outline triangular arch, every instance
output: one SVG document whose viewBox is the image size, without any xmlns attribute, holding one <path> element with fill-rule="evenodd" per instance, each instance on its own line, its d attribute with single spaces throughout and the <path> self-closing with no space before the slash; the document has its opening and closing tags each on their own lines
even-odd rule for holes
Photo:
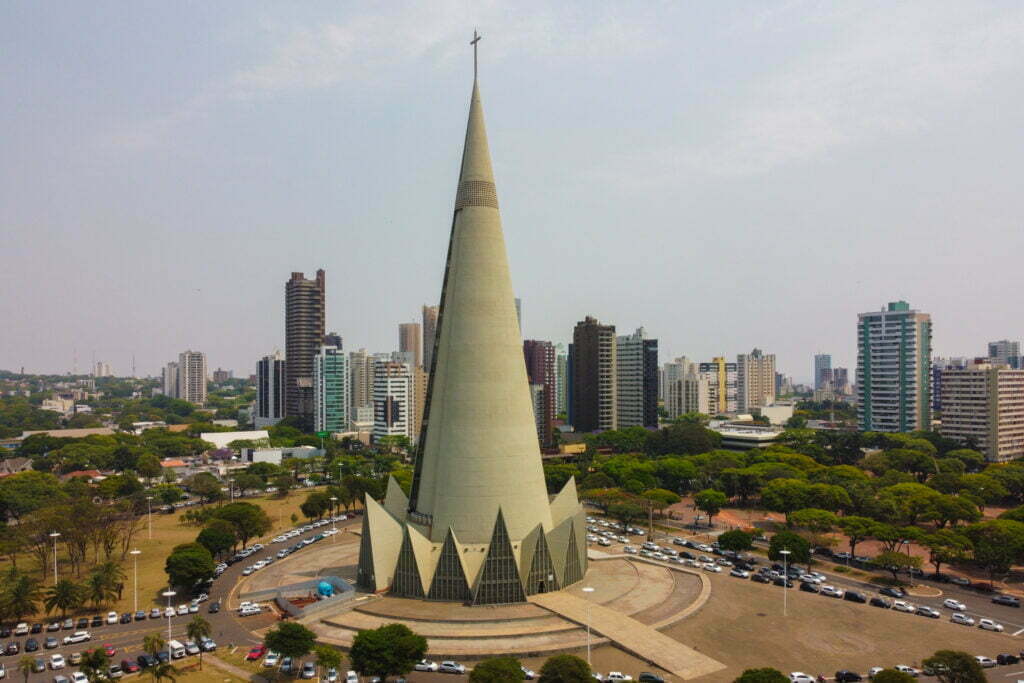
<svg viewBox="0 0 1024 683">
<path fill-rule="evenodd" d="M 544 529 L 540 527 L 530 568 L 527 576 L 526 587 L 526 593 L 530 595 L 558 590 L 560 586 L 552 561 L 551 555 Z"/>
<path fill-rule="evenodd" d="M 500 507 L 499 509 L 473 601 L 475 605 L 516 603 L 525 601 L 526 597 L 520 577 L 515 556 Z"/>
<path fill-rule="evenodd" d="M 407 526 L 406 525 L 401 547 L 398 556 L 392 588 L 392 593 L 398 596 L 413 598 L 424 598 L 423 586 L 418 566 Z"/>
<path fill-rule="evenodd" d="M 571 523 L 570 528 L 566 551 L 565 573 L 563 581 L 563 587 L 581 581 L 583 577 L 583 573 L 580 561 L 580 554 L 576 539 L 575 528 L 575 523 Z"/>
<path fill-rule="evenodd" d="M 459 601 L 468 601 L 471 596 L 469 587 L 453 533 L 450 527 L 445 538 L 427 597 L 432 600 Z"/>
</svg>

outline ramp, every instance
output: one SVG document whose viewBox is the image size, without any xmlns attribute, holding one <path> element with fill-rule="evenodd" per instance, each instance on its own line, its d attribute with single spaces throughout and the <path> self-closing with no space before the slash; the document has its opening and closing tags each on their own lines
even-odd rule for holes
<svg viewBox="0 0 1024 683">
<path fill-rule="evenodd" d="M 725 665 L 693 649 L 622 613 L 563 591 L 530 596 L 530 601 L 584 627 L 588 620 L 588 606 L 591 631 L 607 638 L 620 648 L 683 679 L 691 679 L 721 670 Z"/>
</svg>

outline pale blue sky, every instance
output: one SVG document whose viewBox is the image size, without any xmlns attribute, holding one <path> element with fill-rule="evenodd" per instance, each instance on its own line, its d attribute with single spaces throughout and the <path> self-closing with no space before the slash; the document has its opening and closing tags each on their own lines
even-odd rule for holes
<svg viewBox="0 0 1024 683">
<path fill-rule="evenodd" d="M 777 354 L 780 370 L 808 380 L 814 351 L 832 352 L 835 365 L 854 365 L 856 314 L 901 297 L 933 315 L 937 354 L 980 355 L 989 339 L 1024 337 L 1020 308 L 1024 150 L 1024 3 L 924 2 L 517 3 L 441 1 L 427 3 L 133 2 L 46 3 L 16 0 L 0 4 L 0 152 L 0 224 L 3 228 L 0 368 L 69 371 L 76 351 L 81 372 L 95 355 L 126 374 L 134 352 L 140 373 L 152 373 L 186 347 L 206 351 L 210 365 L 251 373 L 257 357 L 283 345 L 283 286 L 291 271 L 328 270 L 328 328 L 342 333 L 347 348 L 394 349 L 399 321 L 418 320 L 420 305 L 438 298 L 470 87 L 472 30 L 481 30 L 481 84 L 515 288 L 523 301 L 526 336 L 568 341 L 574 323 L 590 313 L 626 332 L 641 325 L 660 340 L 662 360 L 682 354 L 698 359 L 761 348 Z"/>
</svg>

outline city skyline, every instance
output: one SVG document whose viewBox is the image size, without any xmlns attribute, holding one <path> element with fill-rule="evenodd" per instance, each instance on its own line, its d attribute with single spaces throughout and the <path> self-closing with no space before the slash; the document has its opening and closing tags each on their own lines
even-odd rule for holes
<svg viewBox="0 0 1024 683">
<path fill-rule="evenodd" d="M 58 17 L 26 2 L 0 9 L 13 66 L 0 81 L 22 104 L 6 118 L 14 145 L 0 193 L 11 238 L 1 311 L 11 333 L 0 347 L 0 369 L 56 373 L 87 370 L 93 357 L 127 376 L 133 354 L 139 375 L 152 375 L 182 348 L 202 348 L 212 364 L 249 376 L 257 359 L 284 345 L 279 283 L 292 271 L 328 270 L 327 328 L 342 333 L 347 349 L 391 350 L 396 323 L 418 319 L 421 305 L 436 303 L 443 258 L 425 247 L 446 235 L 460 111 L 457 102 L 467 21 L 483 33 L 496 132 L 496 176 L 509 197 L 504 207 L 510 259 L 524 306 L 523 337 L 568 342 L 575 322 L 590 314 L 625 331 L 643 326 L 660 340 L 661 359 L 733 357 L 756 346 L 776 355 L 778 370 L 808 384 L 814 351 L 831 353 L 835 367 L 855 367 L 856 316 L 881 301 L 908 300 L 934 316 L 936 356 L 983 356 L 987 340 L 1024 337 L 1007 293 L 1019 287 L 1012 255 L 1024 242 L 1012 219 L 1021 209 L 1012 181 L 1020 172 L 1018 116 L 1024 48 L 1014 37 L 1024 11 L 1011 3 L 912 3 L 880 15 L 876 7 L 759 6 L 754 13 L 734 8 L 643 8 L 625 16 L 606 3 L 583 21 L 572 9 L 555 8 L 524 25 L 498 4 L 441 20 L 405 6 L 369 14 L 313 4 L 294 12 L 231 6 L 183 9 L 166 17 L 127 11 L 110 41 L 112 7 L 72 8 Z M 168 248 L 179 238 L 203 246 L 192 259 L 167 259 Z M 146 74 L 128 69 L 118 49 L 139 49 Z M 963 256 L 967 239 L 1001 247 L 974 259 Z M 362 286 L 387 271 L 392 282 L 367 297 Z M 396 163 L 413 144 L 423 149 L 411 166 Z M 148 23 L 160 20 L 162 39 L 152 42 Z M 206 28 L 192 40 L 182 38 L 198 22 Z M 699 243 L 702 257 L 680 261 Z M 96 81 L 87 93 L 69 84 Z M 515 97 L 529 83 L 535 97 Z M 664 98 L 663 83 L 679 85 Z"/>
</svg>

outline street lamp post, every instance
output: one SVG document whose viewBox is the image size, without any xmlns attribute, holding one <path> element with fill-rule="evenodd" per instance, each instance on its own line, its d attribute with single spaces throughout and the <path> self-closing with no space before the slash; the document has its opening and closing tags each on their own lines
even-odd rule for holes
<svg viewBox="0 0 1024 683">
<path fill-rule="evenodd" d="M 591 667 L 591 602 L 589 598 L 589 594 L 594 592 L 595 588 L 588 586 L 582 588 L 582 591 L 588 595 L 587 606 L 587 659 L 588 667 Z"/>
<path fill-rule="evenodd" d="M 133 549 L 128 553 L 133 556 L 134 564 L 134 577 L 133 581 L 134 587 L 134 611 L 138 613 L 138 579 L 137 562 L 138 556 L 142 552 L 137 549 Z"/>
<path fill-rule="evenodd" d="M 173 611 L 171 603 L 172 598 L 177 594 L 174 590 L 169 590 L 162 593 L 162 595 L 166 597 L 168 602 L 168 611 L 167 615 L 168 619 L 168 635 L 167 639 L 168 657 L 168 662 L 171 661 L 172 652 L 170 643 L 172 639 L 172 619 Z"/>
<path fill-rule="evenodd" d="M 152 522 L 151 503 L 153 499 L 153 496 L 146 496 L 147 504 L 147 508 L 148 530 L 148 536 L 149 540 L 152 540 Z"/>
<path fill-rule="evenodd" d="M 792 553 L 787 549 L 783 549 L 778 552 L 783 556 L 784 568 L 783 583 L 784 607 L 783 616 L 787 618 L 787 610 L 788 590 L 787 585 L 789 580 L 788 577 L 788 555 Z"/>
<path fill-rule="evenodd" d="M 337 529 L 336 528 L 336 507 L 338 499 L 336 496 L 331 496 L 330 499 L 332 502 L 332 534 L 333 538 L 332 543 L 336 543 L 337 539 L 336 538 Z"/>
<path fill-rule="evenodd" d="M 50 532 L 49 537 L 53 539 L 54 570 L 54 585 L 56 586 L 58 579 L 58 568 L 57 545 L 57 538 L 61 536 L 61 533 L 55 531 L 51 533 Z"/>
</svg>

